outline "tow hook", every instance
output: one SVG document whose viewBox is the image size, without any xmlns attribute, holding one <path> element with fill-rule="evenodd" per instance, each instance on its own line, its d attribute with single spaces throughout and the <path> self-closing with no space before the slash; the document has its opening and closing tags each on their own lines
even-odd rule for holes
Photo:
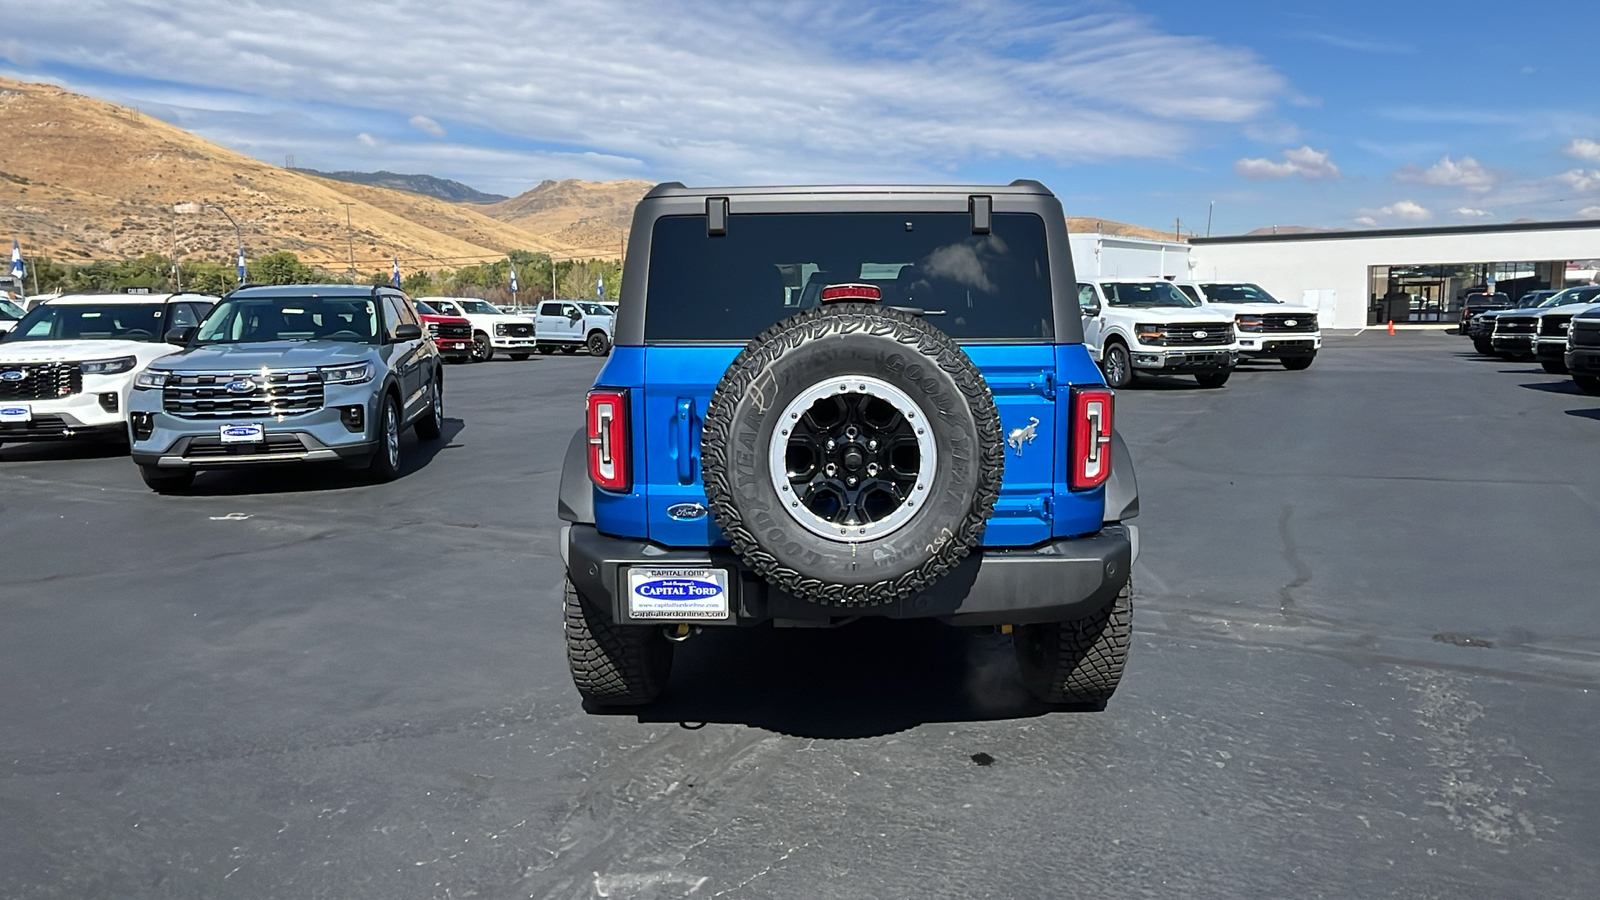
<svg viewBox="0 0 1600 900">
<path fill-rule="evenodd" d="M 663 633 L 666 638 L 675 642 L 683 642 L 701 631 L 701 626 L 684 623 L 680 623 L 663 626 Z"/>
</svg>

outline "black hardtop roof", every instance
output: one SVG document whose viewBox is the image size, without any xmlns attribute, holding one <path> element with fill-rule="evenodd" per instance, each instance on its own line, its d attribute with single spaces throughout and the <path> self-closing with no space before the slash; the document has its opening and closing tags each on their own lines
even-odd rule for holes
<svg viewBox="0 0 1600 900">
<path fill-rule="evenodd" d="M 935 185 L 889 184 L 782 185 L 752 186 L 689 187 L 677 181 L 658 184 L 646 194 L 644 199 L 672 198 L 757 196 L 833 195 L 848 194 L 875 195 L 893 194 L 1008 195 L 1040 195 L 1053 196 L 1049 189 L 1039 181 L 1019 178 L 1008 185 L 971 185 L 939 184 Z"/>
<path fill-rule="evenodd" d="M 347 284 L 303 284 L 299 285 L 247 285 L 236 290 L 227 296 L 240 296 L 275 298 L 304 298 L 309 296 L 328 297 L 372 297 L 377 291 L 386 287 L 393 291 L 392 286 L 351 285 Z"/>
</svg>

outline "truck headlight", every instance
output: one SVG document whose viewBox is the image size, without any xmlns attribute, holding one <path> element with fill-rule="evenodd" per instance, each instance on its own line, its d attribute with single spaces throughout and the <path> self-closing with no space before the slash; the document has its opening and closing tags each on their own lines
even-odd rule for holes
<svg viewBox="0 0 1600 900">
<path fill-rule="evenodd" d="M 1136 339 L 1139 343 L 1154 346 L 1164 345 L 1165 331 L 1163 326 L 1152 324 L 1140 324 L 1135 326 Z"/>
<path fill-rule="evenodd" d="M 148 369 L 135 377 L 134 384 L 135 389 L 160 389 L 166 386 L 170 373 L 162 370 Z"/>
<path fill-rule="evenodd" d="M 1261 317 L 1259 315 L 1247 314 L 1236 315 L 1236 324 L 1239 332 L 1261 332 L 1263 329 Z"/>
<path fill-rule="evenodd" d="M 79 364 L 81 371 L 87 375 L 109 375 L 123 373 L 132 370 L 138 361 L 134 355 L 109 359 L 86 361 Z"/>
<path fill-rule="evenodd" d="M 372 380 L 375 376 L 375 370 L 372 364 L 364 362 L 356 364 L 323 367 L 319 368 L 324 384 L 361 384 Z"/>
</svg>

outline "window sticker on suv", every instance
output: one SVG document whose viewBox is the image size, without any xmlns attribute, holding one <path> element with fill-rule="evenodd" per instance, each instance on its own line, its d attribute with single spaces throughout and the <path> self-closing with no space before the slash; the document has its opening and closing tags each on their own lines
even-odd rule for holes
<svg viewBox="0 0 1600 900">
<path fill-rule="evenodd" d="M 867 283 L 881 289 L 883 305 L 914 308 L 956 340 L 1049 340 L 1054 338 L 1048 254 L 1043 219 L 1033 214 L 1004 213 L 993 215 L 991 234 L 972 234 L 970 215 L 963 213 L 909 213 L 746 214 L 730 216 L 726 235 L 708 236 L 704 216 L 668 216 L 657 221 L 652 236 L 645 333 L 646 341 L 746 342 L 777 321 L 819 304 L 822 289 L 830 284 Z"/>
</svg>

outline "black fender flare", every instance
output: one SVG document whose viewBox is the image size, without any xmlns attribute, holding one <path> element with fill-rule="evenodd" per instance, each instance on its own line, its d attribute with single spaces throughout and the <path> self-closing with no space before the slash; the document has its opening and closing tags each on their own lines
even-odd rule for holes
<svg viewBox="0 0 1600 900">
<path fill-rule="evenodd" d="M 1111 473 L 1105 487 L 1105 506 L 1103 522 L 1114 523 L 1137 517 L 1139 510 L 1138 485 L 1131 455 L 1120 433 L 1113 431 L 1112 450 L 1113 456 Z"/>
<path fill-rule="evenodd" d="M 558 517 L 567 522 L 585 524 L 595 524 L 593 486 L 588 476 L 586 429 L 581 427 L 574 432 L 567 449 L 561 474 L 558 501 Z"/>
</svg>

